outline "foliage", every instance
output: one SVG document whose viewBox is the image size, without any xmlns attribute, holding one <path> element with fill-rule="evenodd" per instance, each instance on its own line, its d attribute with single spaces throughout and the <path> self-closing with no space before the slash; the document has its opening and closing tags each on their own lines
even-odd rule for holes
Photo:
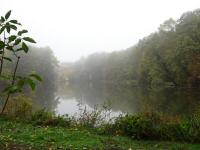
<svg viewBox="0 0 200 150">
<path fill-rule="evenodd" d="M 122 117 L 117 118 L 117 119 L 114 125 L 117 133 L 120 134 L 120 133 L 126 135 L 127 135 L 133 138 L 134 139 L 146 139 L 150 138 L 153 139 L 156 137 L 156 132 L 155 128 L 154 123 L 150 118 L 147 118 L 139 116 L 132 116 L 126 115 L 128 116 Z"/>
<path fill-rule="evenodd" d="M 43 109 L 38 111 L 37 111 L 32 114 L 31 119 L 34 123 L 40 125 L 45 123 L 43 122 L 47 122 L 46 121 L 53 118 L 53 114 L 50 112 L 45 111 L 45 109 Z"/>
<path fill-rule="evenodd" d="M 188 142 L 196 143 L 200 142 L 199 134 L 200 132 L 200 122 L 198 110 L 195 115 L 186 118 L 182 118 L 177 116 L 172 116 L 156 112 L 146 109 L 146 111 L 142 113 L 138 114 L 130 115 L 120 115 L 120 116 L 108 119 L 109 113 L 105 107 L 104 108 L 96 107 L 96 109 L 92 110 L 87 109 L 86 107 L 82 105 L 81 108 L 83 108 L 78 115 L 72 116 L 65 115 L 63 116 L 57 116 L 43 109 L 32 114 L 30 122 L 34 125 L 59 127 L 76 128 L 93 130 L 95 132 L 101 135 L 126 136 L 127 136 L 133 139 L 140 140 L 160 140 Z M 105 112 L 107 114 L 105 117 Z"/>
<path fill-rule="evenodd" d="M 10 20 L 11 12 L 11 10 L 4 15 L 6 16 L 1 16 L 0 23 L 0 61 L 1 59 L 0 68 L 0 73 L 1 81 L 2 85 L 4 82 L 2 81 L 7 81 L 7 85 L 6 83 L 4 89 L 1 94 L 3 95 L 2 98 L 5 94 L 6 95 L 5 102 L 2 109 L 1 113 L 5 112 L 6 106 L 10 97 L 10 94 L 21 92 L 24 85 L 29 85 L 32 90 L 35 90 L 36 85 L 36 81 L 40 81 L 42 80 L 40 76 L 32 73 L 27 76 L 18 76 L 17 73 L 18 68 L 20 60 L 20 56 L 21 52 L 23 52 L 28 53 L 29 49 L 28 45 L 27 47 L 27 42 L 32 43 L 36 43 L 35 40 L 30 37 L 25 36 L 23 35 L 29 31 L 25 30 L 20 30 L 21 24 L 16 20 Z M 5 63 L 6 61 L 11 62 L 15 62 L 14 66 L 14 70 L 10 73 L 6 74 L 3 72 L 5 68 Z M 14 57 L 10 57 L 12 53 Z"/>
<path fill-rule="evenodd" d="M 78 127 L 91 128 L 95 128 L 98 126 L 100 126 L 105 123 L 112 120 L 110 116 L 111 111 L 110 111 L 109 107 L 105 104 L 100 107 L 95 106 L 94 109 L 89 109 L 85 106 L 81 104 L 79 104 L 79 109 L 78 113 L 73 116 L 65 115 L 60 116 L 60 115 L 57 116 L 53 113 L 46 111 L 48 110 L 42 109 L 31 114 L 31 121 L 34 123 L 32 124 L 47 126 L 45 125 L 51 126 L 73 127 Z"/>
<path fill-rule="evenodd" d="M 73 122 L 73 119 L 68 116 L 69 115 L 61 116 L 55 116 L 54 114 L 44 110 L 44 109 L 37 111 L 32 114 L 31 118 L 31 122 L 36 125 L 49 126 L 55 126 L 68 127 L 72 126 Z"/>
<path fill-rule="evenodd" d="M 139 114 L 131 115 L 121 115 L 117 117 L 110 119 L 105 118 L 102 113 L 96 113 L 104 110 L 98 108 L 93 111 L 85 109 L 77 116 L 70 116 L 66 115 L 62 116 L 57 116 L 43 109 L 35 112 L 28 117 L 25 121 L 23 115 L 19 115 L 20 118 L 26 122 L 30 122 L 34 125 L 41 126 L 61 127 L 81 129 L 88 129 L 100 135 L 126 136 L 138 140 L 154 140 L 175 141 L 196 143 L 200 143 L 200 121 L 198 113 L 193 116 L 185 118 L 175 117 L 177 116 L 171 116 L 156 112 L 152 111 L 147 111 Z"/>
<path fill-rule="evenodd" d="M 191 150 L 200 149 L 200 145 L 198 144 L 175 143 L 173 142 L 149 141 L 138 141 L 128 138 L 121 136 L 113 136 L 109 135 L 105 136 L 100 135 L 88 129 L 80 128 L 72 127 L 74 128 L 52 127 L 44 126 L 42 127 L 38 126 L 34 126 L 28 123 L 24 123 L 20 121 L 16 122 L 4 116 L 0 116 L 0 149 L 16 149 L 14 148 L 21 149 L 70 149 L 68 150 L 75 149 L 102 149 L 111 150 L 115 149 L 119 150 L 132 149 L 153 149 L 157 150 L 166 149 L 175 149 L 173 150 L 182 149 Z"/>
<path fill-rule="evenodd" d="M 78 114 L 75 115 L 74 118 L 77 125 L 85 127 L 93 128 L 99 126 L 104 123 L 112 120 L 110 116 L 111 110 L 109 105 L 107 104 L 106 103 L 101 106 L 96 105 L 92 110 L 88 109 L 88 107 L 80 103 L 79 105 L 79 109 Z"/>
<path fill-rule="evenodd" d="M 108 83 L 117 83 L 122 82 L 126 83 L 127 80 L 134 81 L 137 85 L 150 86 L 166 86 L 189 87 L 199 87 L 200 83 L 200 53 L 199 48 L 200 42 L 200 10 L 198 9 L 193 11 L 184 13 L 181 17 L 177 20 L 170 19 L 161 24 L 157 32 L 153 33 L 139 41 L 136 45 L 125 50 L 109 53 L 96 53 L 89 56 L 85 58 L 83 58 L 71 65 L 68 65 L 68 69 L 71 73 L 68 76 L 71 82 L 78 82 L 78 83 L 87 81 L 98 82 L 106 81 Z"/>
<path fill-rule="evenodd" d="M 23 59 L 23 63 L 20 63 L 20 64 L 17 71 L 18 76 L 27 76 L 27 74 L 37 73 L 38 75 L 39 73 L 42 78 L 42 83 L 37 85 L 37 88 L 33 91 L 26 85 L 24 86 L 22 91 L 29 97 L 32 99 L 33 107 L 34 110 L 37 109 L 45 108 L 52 111 L 54 110 L 58 102 L 59 101 L 55 99 L 55 94 L 57 87 L 57 68 L 58 62 L 55 57 L 52 51 L 49 47 L 37 47 L 29 46 L 29 52 L 27 53 L 22 53 L 21 56 Z M 4 70 L 5 74 L 11 72 L 13 67 L 11 63 L 10 63 L 3 65 L 5 66 Z M 0 84 L 0 89 L 4 90 L 2 89 L 6 86 L 6 82 L 5 84 Z"/>
<path fill-rule="evenodd" d="M 186 142 L 199 143 L 200 141 L 199 135 L 200 131 L 200 121 L 198 116 L 198 118 L 194 116 L 189 118 L 181 119 L 170 117 L 155 113 L 150 113 L 152 114 L 145 114 L 131 115 L 121 116 L 117 118 L 113 124 L 109 124 L 102 126 L 98 129 L 98 132 L 102 134 L 106 134 L 121 135 L 128 136 L 134 139 L 141 140 L 141 139 L 146 140 L 158 140 L 177 141 Z"/>
</svg>

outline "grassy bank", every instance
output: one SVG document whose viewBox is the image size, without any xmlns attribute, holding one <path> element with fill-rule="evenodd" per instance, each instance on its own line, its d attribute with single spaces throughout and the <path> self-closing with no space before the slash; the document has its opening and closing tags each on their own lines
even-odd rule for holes
<svg viewBox="0 0 200 150">
<path fill-rule="evenodd" d="M 114 149 L 112 150 L 131 149 L 133 150 L 138 149 L 156 149 L 160 149 L 189 150 L 193 150 L 200 149 L 200 145 L 196 144 L 189 144 L 169 142 L 147 141 L 135 141 L 129 138 L 121 136 L 111 136 L 107 135 L 107 136 L 97 134 L 95 131 L 87 128 L 82 128 L 68 127 L 70 128 L 61 127 L 37 126 L 26 122 L 14 120 L 1 116 L 0 119 L 0 149 L 17 149 L 21 148 L 22 149 L 107 149 L 105 150 Z"/>
<path fill-rule="evenodd" d="M 117 117 L 107 119 L 110 114 L 110 108 L 105 106 L 97 107 L 92 110 L 88 110 L 81 104 L 77 115 L 71 116 L 66 115 L 62 116 L 58 116 L 51 112 L 46 111 L 44 109 L 32 112 L 25 99 L 18 107 L 7 107 L 6 115 L 0 116 L 0 149 L 12 149 L 21 147 L 25 149 L 104 149 L 108 150 L 137 149 L 163 149 L 186 150 L 200 149 L 200 145 L 195 143 L 200 143 L 200 114 L 198 110 L 193 116 L 185 118 L 176 116 L 171 116 L 157 112 L 151 111 L 152 110 L 133 115 L 123 114 Z M 22 100 L 21 96 L 19 99 Z"/>
</svg>

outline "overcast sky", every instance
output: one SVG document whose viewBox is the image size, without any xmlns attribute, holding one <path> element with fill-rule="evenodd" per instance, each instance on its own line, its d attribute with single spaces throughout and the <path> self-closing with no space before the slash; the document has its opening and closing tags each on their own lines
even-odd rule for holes
<svg viewBox="0 0 200 150">
<path fill-rule="evenodd" d="M 137 43 L 138 40 L 157 30 L 157 29 L 162 22 L 171 17 L 177 19 L 184 12 L 198 8 L 200 8 L 200 0 L 0 0 L 0 15 L 5 14 L 8 10 L 12 9 L 12 17 L 17 19 L 23 24 L 24 28 L 28 29 L 31 35 L 37 42 L 37 46 L 47 46 L 51 47 L 59 61 L 73 61 L 77 60 L 82 56 L 86 56 L 91 53 L 104 51 L 107 52 L 118 50 L 125 49 Z"/>
</svg>

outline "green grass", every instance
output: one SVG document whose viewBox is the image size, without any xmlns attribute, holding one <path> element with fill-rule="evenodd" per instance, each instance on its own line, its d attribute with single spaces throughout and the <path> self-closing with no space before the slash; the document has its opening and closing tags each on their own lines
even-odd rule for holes
<svg viewBox="0 0 200 150">
<path fill-rule="evenodd" d="M 200 144 L 189 144 L 168 142 L 148 141 L 134 141 L 129 138 L 120 136 L 104 136 L 96 134 L 94 131 L 87 129 L 70 128 L 56 127 L 43 127 L 35 126 L 31 124 L 18 121 L 10 120 L 4 117 L 0 117 L 0 149 L 14 149 L 15 147 L 19 148 L 28 149 L 59 149 L 57 148 L 64 149 L 97 149 L 116 150 L 127 149 L 131 148 L 133 150 L 160 150 L 164 149 L 166 150 L 170 149 L 179 150 L 196 150 L 200 149 Z"/>
</svg>

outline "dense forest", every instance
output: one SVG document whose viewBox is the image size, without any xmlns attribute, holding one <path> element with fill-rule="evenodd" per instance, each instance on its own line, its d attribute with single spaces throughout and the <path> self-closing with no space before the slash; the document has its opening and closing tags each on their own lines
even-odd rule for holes
<svg viewBox="0 0 200 150">
<path fill-rule="evenodd" d="M 200 83 L 200 14 L 200 9 L 184 13 L 178 20 L 169 19 L 159 26 L 158 31 L 153 33 L 139 41 L 136 45 L 125 50 L 108 53 L 96 53 L 91 55 L 86 58 L 82 58 L 78 61 L 71 65 L 68 64 L 68 71 L 66 71 L 69 77 L 70 81 L 104 81 L 114 83 L 124 82 L 132 85 L 155 86 L 166 86 L 189 87 L 198 87 Z"/>
</svg>

